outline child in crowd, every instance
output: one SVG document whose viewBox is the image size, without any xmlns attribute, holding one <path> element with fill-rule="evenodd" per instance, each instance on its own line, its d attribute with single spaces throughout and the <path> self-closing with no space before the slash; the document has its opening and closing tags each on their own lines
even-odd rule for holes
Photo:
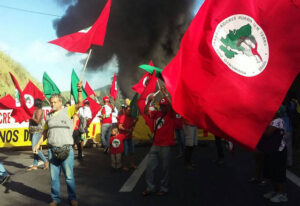
<svg viewBox="0 0 300 206">
<path fill-rule="evenodd" d="M 111 160 L 111 164 L 112 168 L 116 169 L 120 169 L 122 166 L 122 162 L 121 164 L 122 158 L 122 154 L 124 151 L 123 142 L 125 138 L 125 135 L 119 133 L 119 132 L 118 128 L 115 127 L 113 128 L 111 133 L 112 135 L 109 141 L 110 146 Z"/>
</svg>

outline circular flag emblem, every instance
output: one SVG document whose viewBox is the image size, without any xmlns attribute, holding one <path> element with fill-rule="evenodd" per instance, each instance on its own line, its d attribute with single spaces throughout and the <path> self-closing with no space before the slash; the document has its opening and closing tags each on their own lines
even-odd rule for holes
<svg viewBox="0 0 300 206">
<path fill-rule="evenodd" d="M 120 140 L 118 139 L 114 139 L 112 142 L 113 149 L 114 148 L 118 148 L 120 145 Z"/>
<path fill-rule="evenodd" d="M 27 94 L 25 94 L 24 97 L 26 102 L 26 106 L 29 108 L 32 108 L 34 105 L 34 99 L 31 95 Z"/>
<path fill-rule="evenodd" d="M 228 17 L 221 22 L 217 26 L 213 36 L 212 45 L 214 49 L 220 58 L 231 70 L 240 75 L 247 77 L 252 77 L 260 74 L 266 68 L 269 58 L 269 48 L 267 38 L 264 32 L 260 26 L 256 23 L 254 19 L 246 15 L 239 14 Z"/>
</svg>

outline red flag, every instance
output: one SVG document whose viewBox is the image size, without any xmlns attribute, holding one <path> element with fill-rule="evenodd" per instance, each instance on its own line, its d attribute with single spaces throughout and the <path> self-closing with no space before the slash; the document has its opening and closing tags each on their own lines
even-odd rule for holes
<svg viewBox="0 0 300 206">
<path fill-rule="evenodd" d="M 261 1 L 255 0 L 244 1 L 236 0 L 206 0 L 197 14 L 183 37 L 178 54 L 162 72 L 167 88 L 171 95 L 174 109 L 185 118 L 205 129 L 219 136 L 234 140 L 247 147 L 254 148 L 279 107 L 293 81 L 299 72 L 300 68 L 300 40 L 299 36 L 300 30 L 299 24 L 300 14 L 300 7 L 293 1 L 280 0 L 276 1 L 268 0 Z"/>
<path fill-rule="evenodd" d="M 15 122 L 19 123 L 23 123 L 21 122 L 26 121 L 32 118 L 32 116 L 31 116 L 26 112 L 28 111 L 23 110 L 25 109 L 21 107 L 17 107 L 13 109 L 11 116 L 12 117 L 15 119 Z"/>
<path fill-rule="evenodd" d="M 86 93 L 87 93 L 88 96 L 94 95 L 96 98 L 96 95 L 92 88 L 90 86 L 88 82 L 86 80 L 85 88 L 84 88 Z"/>
<path fill-rule="evenodd" d="M 12 109 L 16 107 L 16 105 L 15 100 L 10 96 L 12 95 L 7 94 L 9 95 L 7 95 L 4 97 L 0 98 L 0 109 Z"/>
<path fill-rule="evenodd" d="M 67 35 L 51 41 L 49 43 L 55 44 L 71 52 L 75 52 L 84 53 L 90 48 L 91 44 L 99 45 L 102 46 L 104 42 L 106 30 L 106 28 L 109 17 L 111 2 L 111 0 L 108 0 L 108 1 L 105 6 L 97 20 L 92 26 L 84 29 L 75 33 Z"/>
<path fill-rule="evenodd" d="M 97 114 L 98 112 L 101 108 L 101 107 L 96 101 L 89 97 L 88 97 L 84 100 L 87 101 L 88 101 L 90 105 L 90 109 L 92 114 L 92 117 L 91 122 Z"/>
<path fill-rule="evenodd" d="M 22 97 L 23 95 L 26 101 L 26 105 L 30 112 L 31 117 L 32 116 L 34 112 L 35 108 L 34 107 L 34 99 L 39 99 L 43 101 L 45 98 L 44 94 L 29 80 L 29 81 L 22 93 Z"/>
<path fill-rule="evenodd" d="M 140 97 L 137 101 L 138 109 L 139 107 L 140 112 L 142 115 L 146 123 L 149 127 L 152 132 L 154 131 L 154 123 L 153 119 L 149 118 L 145 113 L 144 115 L 144 110 L 146 105 L 148 101 L 149 96 L 153 95 L 155 92 L 155 88 L 157 80 L 156 73 L 156 71 L 154 71 L 152 75 L 151 79 L 150 79 L 148 84 L 144 91 L 142 93 Z"/>
<path fill-rule="evenodd" d="M 117 95 L 117 81 L 116 74 L 115 72 L 114 77 L 111 85 L 110 92 L 110 96 L 113 97 L 114 101 L 116 101 Z"/>
<path fill-rule="evenodd" d="M 133 89 L 136 93 L 141 94 L 144 90 L 146 87 L 148 83 L 150 78 L 151 78 L 151 74 L 148 72 L 146 72 L 137 84 L 132 87 L 132 91 Z M 152 59 L 149 63 L 150 66 L 154 66 L 153 65 Z"/>
</svg>

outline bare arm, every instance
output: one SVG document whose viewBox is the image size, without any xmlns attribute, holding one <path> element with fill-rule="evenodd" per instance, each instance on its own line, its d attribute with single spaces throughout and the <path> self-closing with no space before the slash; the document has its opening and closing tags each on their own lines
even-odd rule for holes
<svg viewBox="0 0 300 206">
<path fill-rule="evenodd" d="M 170 97 L 167 93 L 166 87 L 164 86 L 162 86 L 161 89 L 161 91 L 164 97 L 169 103 L 171 105 L 172 105 L 172 101 Z"/>
<path fill-rule="evenodd" d="M 80 107 L 81 107 L 83 103 L 82 92 L 82 81 L 80 80 L 77 85 L 78 95 L 78 101 L 76 105 L 75 106 L 75 110 L 78 111 Z"/>
<path fill-rule="evenodd" d="M 150 96 L 146 105 L 144 109 L 144 114 L 148 115 L 149 117 L 150 113 L 149 109 L 151 104 L 151 103 L 154 99 L 154 98 L 153 94 L 152 96 Z"/>
<path fill-rule="evenodd" d="M 48 130 L 44 130 L 38 142 L 35 146 L 33 150 L 33 153 L 37 154 L 38 152 L 37 151 L 40 147 L 40 146 L 44 141 L 45 140 L 47 139 L 47 134 Z"/>
</svg>

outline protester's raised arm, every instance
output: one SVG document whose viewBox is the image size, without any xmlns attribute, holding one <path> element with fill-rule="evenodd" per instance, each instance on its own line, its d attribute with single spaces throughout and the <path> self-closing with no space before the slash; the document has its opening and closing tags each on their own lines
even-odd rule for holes
<svg viewBox="0 0 300 206">
<path fill-rule="evenodd" d="M 169 103 L 171 106 L 172 104 L 172 100 L 167 92 L 166 88 L 167 87 L 163 86 L 161 87 L 161 91 L 163 95 Z"/>
<path fill-rule="evenodd" d="M 144 109 L 144 114 L 148 115 L 149 117 L 150 113 L 149 110 L 151 103 L 154 99 L 154 98 L 153 94 L 152 96 L 149 96 L 148 101 Z"/>
<path fill-rule="evenodd" d="M 76 105 L 75 106 L 76 111 L 78 111 L 80 107 L 81 107 L 83 103 L 82 92 L 82 81 L 80 80 L 77 85 L 78 95 L 78 101 Z"/>
</svg>

